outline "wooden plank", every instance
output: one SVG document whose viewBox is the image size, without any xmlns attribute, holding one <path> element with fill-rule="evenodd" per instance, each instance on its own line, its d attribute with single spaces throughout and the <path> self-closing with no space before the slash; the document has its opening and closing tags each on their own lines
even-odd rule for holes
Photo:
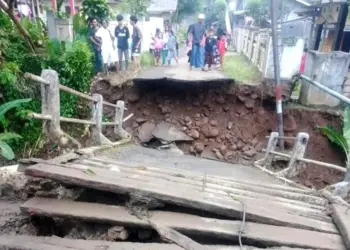
<svg viewBox="0 0 350 250">
<path fill-rule="evenodd" d="M 158 181 L 166 181 L 177 182 L 181 184 L 190 184 L 189 188 L 199 187 L 208 191 L 227 196 L 228 192 L 236 195 L 240 195 L 246 197 L 258 198 L 261 199 L 275 201 L 286 206 L 288 204 L 297 205 L 289 207 L 299 208 L 305 211 L 315 212 L 317 214 L 318 210 L 324 211 L 324 205 L 326 204 L 326 200 L 320 197 L 301 194 L 295 194 L 285 191 L 268 190 L 264 192 L 264 188 L 253 188 L 254 191 L 250 191 L 251 187 L 240 187 L 242 186 L 235 187 L 235 185 L 222 185 L 220 181 L 214 182 L 210 180 L 210 176 L 203 176 L 201 180 L 189 178 L 186 178 L 185 176 L 163 173 L 155 171 L 148 167 L 126 167 L 122 165 L 116 164 L 97 162 L 90 160 L 84 160 L 77 164 L 73 164 L 69 167 L 87 168 L 91 166 L 107 169 L 115 171 L 118 170 L 122 173 L 142 174 L 143 178 L 150 177 L 158 178 Z M 325 212 L 320 213 L 326 217 L 323 218 L 327 221 L 331 221 Z M 302 200 L 304 200 L 311 202 L 309 203 Z M 315 204 L 323 204 L 321 206 Z"/>
<path fill-rule="evenodd" d="M 54 237 L 42 237 L 18 235 L 6 235 L 4 236 L 0 236 L 0 249 L 23 250 L 104 250 L 106 249 L 113 250 L 183 250 L 184 249 L 176 245 L 169 244 L 149 243 L 114 242 L 93 240 L 68 239 L 52 236 Z M 260 248 L 250 247 L 246 246 L 242 249 L 237 246 L 205 246 L 206 249 L 215 250 L 263 250 Z M 306 249 L 302 249 L 283 247 L 279 247 L 277 248 L 263 248 L 270 250 L 308 250 Z"/>
<path fill-rule="evenodd" d="M 77 202 L 66 200 L 61 200 L 42 198 L 37 197 L 27 201 L 21 207 L 21 211 L 31 214 L 35 214 L 53 217 L 76 218 L 76 219 L 113 224 L 124 226 L 152 228 L 147 220 L 141 220 L 137 217 L 133 215 L 124 207 L 114 206 L 92 203 Z M 242 236 L 242 241 L 257 242 L 269 246 L 307 247 L 321 249 L 343 249 L 343 244 L 340 235 L 324 233 L 307 230 L 267 225 L 258 223 L 246 222 Z M 160 224 L 178 231 L 187 235 L 198 235 L 212 237 L 225 240 L 237 241 L 241 224 L 241 220 L 233 221 L 205 218 L 193 215 L 178 213 L 159 211 L 150 211 L 149 219 L 156 224 Z"/>
<path fill-rule="evenodd" d="M 227 200 L 215 197 L 215 195 L 200 191 L 192 190 L 189 193 L 188 189 L 175 184 L 170 183 L 166 186 L 151 182 L 142 182 L 135 180 L 119 177 L 116 171 L 112 171 L 96 168 L 95 167 L 92 174 L 78 169 L 66 168 L 48 164 L 38 164 L 26 169 L 26 174 L 35 177 L 47 177 L 59 181 L 84 187 L 128 195 L 135 194 L 151 197 L 164 202 L 202 210 L 228 216 L 232 218 L 241 218 L 241 203 L 228 195 Z M 286 211 L 280 210 L 275 207 L 271 208 L 267 206 L 267 202 L 245 201 L 247 208 L 247 220 L 266 224 L 308 229 L 325 232 L 339 233 L 333 224 L 328 223 L 294 215 Z"/>
<path fill-rule="evenodd" d="M 336 204 L 331 204 L 332 211 L 331 215 L 334 222 L 338 228 L 342 236 L 347 249 L 350 249 L 350 211 L 348 207 Z"/>
<path fill-rule="evenodd" d="M 175 230 L 165 226 L 159 223 L 151 222 L 152 221 L 149 222 L 161 237 L 161 238 L 166 240 L 170 242 L 170 243 L 174 243 L 179 246 L 186 250 L 203 250 L 204 246 L 196 242 L 190 238 L 180 233 Z"/>
<path fill-rule="evenodd" d="M 292 187 L 280 185 L 272 184 L 267 184 L 255 183 L 254 180 L 249 180 L 249 182 L 245 182 L 240 180 L 236 180 L 232 178 L 227 178 L 219 176 L 207 175 L 199 172 L 182 170 L 180 169 L 159 167 L 155 166 L 146 166 L 142 164 L 133 164 L 121 162 L 113 160 L 106 158 L 93 157 L 88 160 L 97 161 L 106 164 L 114 164 L 123 166 L 128 167 L 138 168 L 142 168 L 159 173 L 161 173 L 179 177 L 203 181 L 204 176 L 207 182 L 212 182 L 213 184 L 217 184 L 251 190 L 252 191 L 262 193 L 269 193 L 274 192 L 275 195 L 278 195 L 279 191 L 287 191 L 291 195 L 301 194 L 319 198 L 322 205 L 327 203 L 326 199 L 322 199 L 321 196 L 316 196 L 312 190 L 308 189 L 304 190 Z M 300 200 L 299 197 L 295 199 Z"/>
</svg>

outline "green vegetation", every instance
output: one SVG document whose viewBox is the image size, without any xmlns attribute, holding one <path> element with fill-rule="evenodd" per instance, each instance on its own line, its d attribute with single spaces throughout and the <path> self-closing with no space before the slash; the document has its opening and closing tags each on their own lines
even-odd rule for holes
<svg viewBox="0 0 350 250">
<path fill-rule="evenodd" d="M 21 139 L 22 137 L 19 135 L 15 133 L 9 132 L 7 131 L 8 121 L 5 115 L 9 110 L 19 107 L 22 103 L 27 103 L 32 100 L 30 99 L 18 99 L 20 100 L 16 100 L 9 102 L 0 105 L 0 122 L 4 131 L 3 133 L 0 133 L 0 155 L 8 160 L 12 160 L 15 156 L 13 151 L 9 144 L 6 142 L 13 140 Z"/>
<path fill-rule="evenodd" d="M 52 69 L 58 72 L 60 79 L 60 83 L 84 93 L 88 93 L 90 89 L 90 84 L 92 76 L 92 54 L 90 46 L 86 41 L 87 31 L 86 21 L 84 15 L 77 15 L 74 19 L 74 23 L 75 33 L 78 34 L 73 42 L 62 42 L 48 39 L 46 33 L 46 27 L 39 20 L 31 23 L 27 19 L 22 19 L 20 24 L 25 31 L 29 36 L 35 47 L 34 50 L 28 44 L 28 40 L 23 38 L 23 34 L 8 14 L 0 9 L 0 89 L 1 99 L 0 104 L 9 102 L 20 99 L 29 98 L 33 100 L 7 112 L 5 122 L 1 122 L 0 134 L 10 131 L 21 136 L 21 139 L 17 137 L 9 142 L 10 147 L 17 153 L 22 153 L 25 157 L 30 156 L 43 145 L 41 133 L 41 121 L 35 120 L 28 117 L 28 113 L 33 112 L 41 113 L 40 86 L 24 79 L 23 74 L 27 72 L 38 75 L 41 74 L 42 69 Z M 81 101 L 78 97 L 61 92 L 61 115 L 69 117 L 82 117 L 87 111 L 88 105 L 82 105 Z M 41 50 L 39 54 L 33 52 Z"/>
<path fill-rule="evenodd" d="M 89 19 L 96 18 L 97 20 L 102 21 L 103 19 L 107 19 L 109 15 L 109 11 L 110 11 L 106 0 L 84 0 L 82 4 L 82 11 L 85 16 Z"/>
<path fill-rule="evenodd" d="M 205 21 L 207 25 L 210 25 L 215 22 L 219 22 L 217 23 L 222 27 L 226 27 L 225 23 L 225 19 L 227 4 L 225 0 L 216 0 L 214 4 L 214 5 L 209 7 L 209 13 L 207 13 L 207 17 L 206 17 Z"/>
<path fill-rule="evenodd" d="M 143 17 L 147 15 L 147 8 L 150 6 L 151 0 L 125 0 L 121 2 L 118 7 L 119 8 L 121 13 L 126 12 L 132 14 L 130 15 L 135 15 L 138 17 Z"/>
<path fill-rule="evenodd" d="M 178 3 L 177 9 L 173 16 L 173 21 L 179 23 L 187 16 L 195 15 L 199 13 L 203 10 L 203 2 L 205 1 L 199 0 L 179 0 Z"/>
<path fill-rule="evenodd" d="M 226 74 L 233 79 L 239 82 L 250 83 L 256 83 L 260 81 L 260 77 L 261 77 L 259 70 L 246 59 L 244 55 L 240 55 L 238 54 L 236 55 L 229 55 L 224 58 L 224 70 L 225 74 Z"/>
<path fill-rule="evenodd" d="M 344 113 L 343 127 L 342 132 L 340 131 L 336 131 L 334 127 L 330 125 L 325 126 L 321 127 L 318 127 L 319 131 L 324 135 L 333 143 L 338 146 L 343 150 L 346 155 L 347 163 L 347 168 L 350 169 L 350 108 L 346 106 Z"/>
<path fill-rule="evenodd" d="M 152 55 L 148 52 L 145 52 L 141 54 L 140 61 L 141 67 L 144 69 L 149 67 L 154 66 L 154 59 Z"/>
</svg>

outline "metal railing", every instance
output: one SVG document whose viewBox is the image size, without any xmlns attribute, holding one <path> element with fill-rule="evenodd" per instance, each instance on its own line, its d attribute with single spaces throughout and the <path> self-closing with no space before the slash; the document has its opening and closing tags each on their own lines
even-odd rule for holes
<svg viewBox="0 0 350 250">
<path fill-rule="evenodd" d="M 31 112 L 30 117 L 37 119 L 48 121 L 48 124 L 44 122 L 43 130 L 44 134 L 60 144 L 66 144 L 70 141 L 80 148 L 80 144 L 61 130 L 60 123 L 63 122 L 90 125 L 92 133 L 91 134 L 94 143 L 98 145 L 105 144 L 114 144 L 102 134 L 102 126 L 114 126 L 114 133 L 121 139 L 127 138 L 131 136 L 123 129 L 123 123 L 133 117 L 133 113 L 124 118 L 125 105 L 123 101 L 120 100 L 115 104 L 104 101 L 102 95 L 98 94 L 93 94 L 92 96 L 85 94 L 63 85 L 59 84 L 58 75 L 56 71 L 52 70 L 43 70 L 41 76 L 37 76 L 29 73 L 25 73 L 24 77 L 33 81 L 34 82 L 41 84 L 41 104 L 42 110 L 41 114 Z M 92 116 L 91 120 L 87 120 L 64 117 L 60 116 L 60 90 L 75 95 L 92 102 Z M 103 105 L 115 108 L 115 116 L 113 122 L 103 122 Z"/>
</svg>

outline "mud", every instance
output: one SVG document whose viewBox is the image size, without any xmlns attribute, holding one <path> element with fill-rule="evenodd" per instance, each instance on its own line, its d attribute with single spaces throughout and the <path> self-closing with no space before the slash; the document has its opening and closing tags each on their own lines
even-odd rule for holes
<svg viewBox="0 0 350 250">
<path fill-rule="evenodd" d="M 176 144 L 185 153 L 210 158 L 214 158 L 233 163 L 251 164 L 255 160 L 262 157 L 261 151 L 265 147 L 267 142 L 266 138 L 276 127 L 274 96 L 274 88 L 264 85 L 255 86 L 245 85 L 237 85 L 231 82 L 172 82 L 160 80 L 157 81 L 143 81 L 135 82 L 133 86 L 111 86 L 107 81 L 100 81 L 93 85 L 92 92 L 102 94 L 105 100 L 114 103 L 118 100 L 125 100 L 127 109 L 126 114 L 134 113 L 134 117 L 125 123 L 126 130 L 134 136 L 139 143 L 138 134 L 143 123 L 148 122 L 156 125 L 164 121 L 173 125 L 193 138 L 193 142 Z M 335 115 L 322 112 L 300 109 L 285 109 L 284 120 L 285 136 L 294 136 L 299 132 L 307 132 L 310 136 L 307 152 L 307 157 L 339 165 L 344 165 L 344 157 L 338 149 L 329 143 L 328 139 L 320 134 L 316 127 L 330 124 L 338 128 L 341 120 Z M 304 171 L 294 180 L 310 187 L 321 188 L 327 185 L 337 182 L 342 179 L 343 174 L 335 171 L 312 165 L 308 165 Z M 286 84 L 283 89 L 283 96 L 284 102 L 289 102 L 290 90 Z M 114 120 L 114 110 L 105 106 L 105 112 L 110 120 Z M 106 128 L 104 132 L 112 139 L 113 135 L 112 128 Z M 285 146 L 288 151 L 294 147 L 292 143 L 287 141 Z"/>
</svg>

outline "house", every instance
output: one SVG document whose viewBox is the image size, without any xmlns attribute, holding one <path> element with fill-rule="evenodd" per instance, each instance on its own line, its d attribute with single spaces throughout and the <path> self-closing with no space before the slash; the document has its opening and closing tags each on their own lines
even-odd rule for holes
<svg viewBox="0 0 350 250">
<path fill-rule="evenodd" d="M 171 20 L 173 15 L 176 11 L 177 10 L 178 0 L 152 0 L 151 4 L 150 5 L 147 9 L 147 13 L 151 16 L 156 17 L 160 17 L 164 19 L 164 22 L 168 22 L 171 23 Z"/>
</svg>

